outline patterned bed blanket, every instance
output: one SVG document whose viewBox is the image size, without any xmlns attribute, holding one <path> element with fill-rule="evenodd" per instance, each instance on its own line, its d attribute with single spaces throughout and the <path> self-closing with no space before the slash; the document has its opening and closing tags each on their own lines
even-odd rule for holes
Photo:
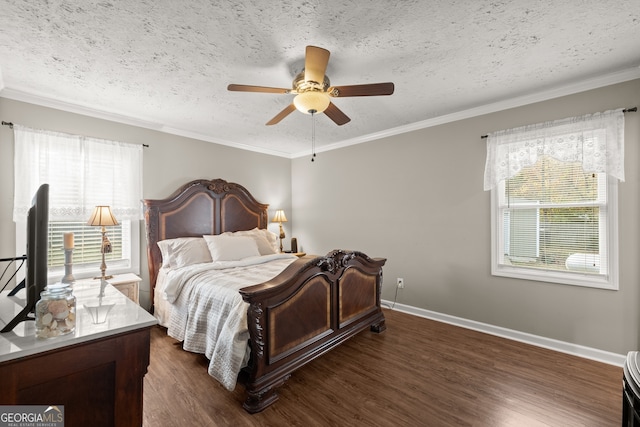
<svg viewBox="0 0 640 427">
<path fill-rule="evenodd" d="M 168 334 L 174 338 L 183 342 L 184 350 L 204 354 L 209 360 L 208 373 L 217 380 L 227 389 L 232 391 L 235 387 L 239 371 L 248 361 L 249 355 L 247 319 L 248 304 L 241 297 L 239 290 L 244 287 L 265 282 L 276 276 L 297 258 L 289 254 L 277 254 L 243 259 L 239 261 L 229 261 L 198 264 L 170 271 L 167 276 L 167 284 L 165 288 L 165 297 L 172 305 L 168 329 Z"/>
</svg>

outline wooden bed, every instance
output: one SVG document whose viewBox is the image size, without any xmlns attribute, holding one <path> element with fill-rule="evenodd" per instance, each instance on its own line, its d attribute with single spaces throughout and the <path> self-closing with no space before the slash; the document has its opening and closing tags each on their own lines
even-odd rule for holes
<svg viewBox="0 0 640 427">
<path fill-rule="evenodd" d="M 335 347 L 350 337 L 368 328 L 376 332 L 385 330 L 385 319 L 380 306 L 382 268 L 386 260 L 379 258 L 373 259 L 358 251 L 335 250 L 324 256 L 306 256 L 295 261 L 280 274 L 268 282 L 243 288 L 240 293 L 249 306 L 247 314 L 251 354 L 248 365 L 242 369 L 238 380 L 245 386 L 247 397 L 243 407 L 250 413 L 259 412 L 278 399 L 276 388 L 284 383 L 295 370 Z M 220 234 L 224 232 L 266 228 L 268 223 L 267 205 L 258 202 L 243 186 L 220 179 L 210 180 L 195 180 L 182 186 L 168 198 L 161 200 L 144 200 L 151 294 L 152 298 L 162 259 L 157 242 L 166 239 Z"/>
</svg>

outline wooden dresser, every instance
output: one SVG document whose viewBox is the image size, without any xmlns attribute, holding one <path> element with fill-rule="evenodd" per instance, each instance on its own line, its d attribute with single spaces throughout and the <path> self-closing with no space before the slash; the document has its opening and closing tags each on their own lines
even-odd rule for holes
<svg viewBox="0 0 640 427">
<path fill-rule="evenodd" d="M 94 283 L 74 284 L 73 293 L 76 297 L 76 330 L 70 334 L 46 340 L 35 339 L 35 326 L 33 321 L 22 322 L 11 332 L 0 334 L 0 405 L 64 405 L 65 426 L 141 426 L 143 415 L 143 379 L 149 364 L 150 338 L 150 328 L 157 323 L 155 318 L 109 284 L 102 286 Z M 15 297 L 8 297 L 6 292 L 0 293 L 0 326 L 4 326 L 24 304 L 24 291 L 20 291 Z M 96 315 L 103 323 L 95 323 Z"/>
</svg>

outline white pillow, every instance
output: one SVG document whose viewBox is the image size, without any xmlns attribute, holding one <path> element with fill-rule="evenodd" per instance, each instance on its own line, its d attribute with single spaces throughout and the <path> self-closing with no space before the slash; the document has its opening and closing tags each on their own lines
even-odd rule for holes
<svg viewBox="0 0 640 427">
<path fill-rule="evenodd" d="M 239 231 L 232 233 L 224 233 L 225 235 L 240 236 L 248 236 L 253 238 L 256 242 L 260 255 L 269 255 L 274 254 L 278 252 L 274 247 L 272 243 L 268 239 L 267 241 L 267 236 L 263 232 L 263 230 L 257 228 L 253 228 L 255 229 L 244 231 Z"/>
<path fill-rule="evenodd" d="M 261 256 L 254 238 L 247 236 L 235 236 L 223 234 L 221 235 L 209 235 L 203 236 L 208 247 L 211 257 L 213 261 L 234 261 L 253 256 Z"/>
<path fill-rule="evenodd" d="M 273 246 L 274 253 L 279 253 L 280 249 L 279 243 L 279 239 L 278 235 L 266 229 L 261 230 L 269 243 Z"/>
<path fill-rule="evenodd" d="M 170 241 L 168 240 L 161 240 L 163 241 L 158 241 L 157 244 L 161 252 L 162 262 L 162 267 L 165 268 L 169 268 L 170 266 Z"/>
<path fill-rule="evenodd" d="M 248 232 L 255 233 L 256 236 L 261 236 L 265 238 L 271 248 L 269 253 L 279 253 L 279 240 L 278 235 L 266 229 L 261 229 L 256 227 Z"/>
<path fill-rule="evenodd" d="M 213 262 L 207 245 L 204 239 L 200 237 L 186 237 L 184 238 L 169 239 L 157 242 L 162 254 L 163 264 L 162 266 L 166 268 L 177 268 L 198 263 Z"/>
</svg>

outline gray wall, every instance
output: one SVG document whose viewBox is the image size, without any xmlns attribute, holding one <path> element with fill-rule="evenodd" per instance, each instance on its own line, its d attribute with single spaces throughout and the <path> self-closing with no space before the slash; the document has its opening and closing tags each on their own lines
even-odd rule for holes
<svg viewBox="0 0 640 427">
<path fill-rule="evenodd" d="M 307 156 L 292 161 L 293 234 L 307 253 L 323 254 L 336 247 L 358 249 L 372 256 L 386 257 L 388 261 L 384 270 L 383 299 L 394 300 L 396 277 L 404 278 L 406 288 L 398 293 L 398 302 L 421 308 L 559 340 L 622 354 L 639 348 L 640 323 L 638 305 L 640 301 L 639 283 L 640 243 L 638 225 L 639 217 L 640 113 L 626 113 L 626 182 L 619 184 L 620 291 L 611 291 L 490 276 L 490 193 L 482 191 L 486 144 L 479 137 L 491 131 L 622 107 L 640 106 L 640 79 L 599 89 L 425 129 L 320 154 L 313 164 Z"/>
<path fill-rule="evenodd" d="M 383 299 L 393 300 L 396 276 L 405 278 L 406 288 L 397 294 L 400 303 L 621 354 L 638 347 L 639 331 L 639 217 L 640 113 L 626 114 L 626 182 L 619 185 L 620 221 L 620 291 L 609 291 L 490 276 L 490 194 L 481 190 L 486 148 L 479 136 L 495 130 L 615 108 L 640 105 L 640 79 L 600 89 L 442 125 L 329 152 L 322 152 L 313 164 L 307 156 L 291 160 L 246 151 L 0 98 L 0 119 L 34 127 L 151 145 L 144 150 L 144 198 L 164 198 L 189 179 L 218 177 L 243 184 L 261 201 L 286 210 L 290 222 L 285 225 L 287 249 L 291 235 L 297 237 L 302 250 L 319 255 L 335 248 L 359 249 L 370 255 L 389 258 L 384 271 Z M 4 125 L 0 130 L 0 258 L 15 253 L 15 228 L 12 218 L 13 190 L 13 133 Z M 146 247 L 141 226 L 143 291 L 140 298 L 147 304 L 148 274 L 146 268 Z"/>
<path fill-rule="evenodd" d="M 166 198 L 181 185 L 192 179 L 207 178 L 221 178 L 242 184 L 261 202 L 270 204 L 270 218 L 276 208 L 284 208 L 291 218 L 291 183 L 290 159 L 261 154 L 131 126 L 11 100 L 0 97 L 0 119 L 31 127 L 116 140 L 131 143 L 145 143 L 151 146 L 144 149 L 144 171 L 143 198 Z M 13 155 L 13 133 L 8 126 L 1 126 L 0 134 L 0 258 L 13 256 L 15 252 L 15 225 L 12 219 L 14 180 Z M 142 306 L 148 306 L 149 288 L 144 228 L 142 220 L 140 229 L 141 243 L 141 274 L 143 278 L 140 297 Z M 272 231 L 277 231 L 277 224 L 269 224 Z M 291 222 L 285 227 L 288 234 Z"/>
</svg>

